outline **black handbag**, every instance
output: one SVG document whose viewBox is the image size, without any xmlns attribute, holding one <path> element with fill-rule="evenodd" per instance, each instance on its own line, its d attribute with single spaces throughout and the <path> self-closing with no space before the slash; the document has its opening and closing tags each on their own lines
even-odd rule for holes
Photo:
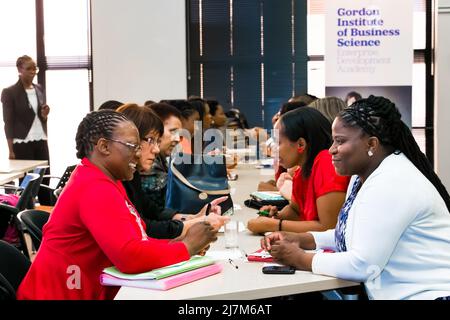
<svg viewBox="0 0 450 320">
<path fill-rule="evenodd" d="M 215 156 L 203 155 L 185 155 L 180 156 L 185 160 L 181 163 L 177 163 L 174 158 L 170 164 L 167 181 L 166 206 L 179 212 L 187 214 L 197 214 L 205 205 L 213 200 L 223 196 L 228 196 L 227 200 L 220 204 L 223 215 L 229 215 L 233 214 L 233 203 L 230 194 L 230 188 L 228 182 L 224 155 Z"/>
</svg>

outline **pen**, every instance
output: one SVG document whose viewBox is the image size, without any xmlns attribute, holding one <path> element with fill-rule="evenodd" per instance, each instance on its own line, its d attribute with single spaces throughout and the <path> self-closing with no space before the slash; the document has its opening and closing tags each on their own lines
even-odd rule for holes
<svg viewBox="0 0 450 320">
<path fill-rule="evenodd" d="M 237 269 L 238 269 L 238 266 L 235 264 L 234 263 L 232 259 L 230 259 L 232 258 L 228 259 L 228 262 Z"/>
<path fill-rule="evenodd" d="M 258 215 L 263 216 L 264 216 L 268 217 L 269 215 L 269 211 L 265 210 L 261 210 L 263 211 L 259 211 L 258 214 Z"/>
</svg>

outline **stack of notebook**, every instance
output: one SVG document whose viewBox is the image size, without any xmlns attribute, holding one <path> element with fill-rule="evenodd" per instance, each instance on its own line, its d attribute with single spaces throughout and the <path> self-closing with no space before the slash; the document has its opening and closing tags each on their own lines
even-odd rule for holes
<svg viewBox="0 0 450 320">
<path fill-rule="evenodd" d="M 214 263 L 214 260 L 209 257 L 203 256 L 196 256 L 187 261 L 146 272 L 137 274 L 126 274 L 119 271 L 114 267 L 105 268 L 100 278 L 101 284 L 107 286 L 125 286 L 151 289 L 162 290 L 166 290 L 207 277 L 214 274 L 219 273 L 222 269 L 222 265 Z"/>
</svg>

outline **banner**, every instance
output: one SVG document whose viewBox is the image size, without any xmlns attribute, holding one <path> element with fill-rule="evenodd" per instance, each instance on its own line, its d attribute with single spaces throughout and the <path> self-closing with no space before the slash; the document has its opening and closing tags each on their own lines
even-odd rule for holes
<svg viewBox="0 0 450 320">
<path fill-rule="evenodd" d="M 386 97 L 395 103 L 401 112 L 403 121 L 411 127 L 412 82 L 413 58 L 413 38 L 412 34 L 413 22 L 413 10 L 414 0 L 397 0 L 393 1 L 381 0 L 334 0 L 325 2 L 326 37 L 325 52 L 325 75 L 326 95 L 339 97 L 345 100 L 349 93 L 356 93 L 365 98 L 372 94 Z"/>
</svg>

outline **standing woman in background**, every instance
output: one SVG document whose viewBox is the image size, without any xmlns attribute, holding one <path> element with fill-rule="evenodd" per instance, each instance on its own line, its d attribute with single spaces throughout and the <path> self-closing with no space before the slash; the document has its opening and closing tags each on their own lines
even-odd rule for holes
<svg viewBox="0 0 450 320">
<path fill-rule="evenodd" d="M 1 99 L 3 106 L 3 114 L 5 133 L 7 140 L 9 151 L 9 159 L 38 160 L 45 160 L 49 161 L 49 153 L 47 139 L 47 120 L 50 109 L 46 102 L 46 98 L 43 88 L 39 85 L 32 82 L 38 71 L 36 63 L 31 57 L 24 55 L 17 59 L 16 64 L 19 75 L 19 79 L 16 84 L 4 89 L 1 95 Z M 39 192 L 39 199 L 42 204 L 48 204 L 50 200 L 50 194 L 45 189 Z M 47 184 L 48 180 L 42 183 Z"/>
</svg>

